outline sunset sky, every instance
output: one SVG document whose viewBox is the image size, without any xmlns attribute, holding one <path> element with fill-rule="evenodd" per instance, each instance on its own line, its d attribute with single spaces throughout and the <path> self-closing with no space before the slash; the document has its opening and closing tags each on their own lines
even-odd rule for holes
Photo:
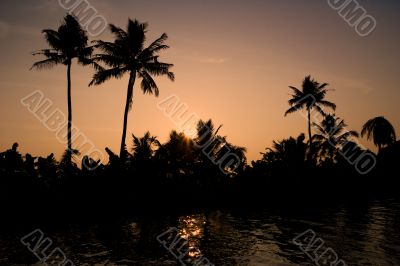
<svg viewBox="0 0 400 266">
<path fill-rule="evenodd" d="M 169 34 L 168 44 L 172 47 L 162 53 L 162 60 L 174 64 L 175 83 L 163 78 L 157 78 L 161 96 L 143 95 L 136 83 L 133 108 L 129 116 L 127 144 L 131 147 L 131 132 L 141 137 L 147 129 L 162 142 L 166 141 L 170 131 L 179 127 L 156 106 L 159 102 L 175 94 L 188 106 L 188 111 L 204 119 L 212 119 L 216 125 L 223 124 L 220 134 L 227 136 L 229 142 L 248 148 L 248 161 L 259 159 L 263 151 L 275 140 L 297 135 L 307 130 L 307 121 L 299 113 L 284 117 L 290 95 L 289 84 L 300 88 L 302 79 L 309 74 L 321 82 L 330 83 L 327 99 L 338 104 L 336 114 L 345 120 L 351 130 L 361 131 L 362 124 L 374 116 L 385 116 L 395 127 L 400 135 L 399 105 L 400 93 L 400 76 L 398 72 L 400 60 L 400 2 L 396 0 L 370 1 L 358 1 L 368 13 L 376 19 L 377 27 L 371 34 L 361 38 L 325 0 L 239 0 L 164 1 L 146 0 L 91 0 L 90 2 L 107 21 L 124 28 L 130 18 L 149 23 L 148 41 L 152 41 L 164 32 Z M 31 65 L 40 58 L 30 55 L 33 51 L 48 47 L 40 31 L 46 28 L 57 29 L 67 11 L 60 6 L 57 0 L 1 0 L 0 5 L 0 100 L 0 151 L 7 149 L 15 142 L 19 142 L 21 152 L 41 156 L 54 152 L 58 160 L 65 147 L 42 123 L 19 102 L 22 98 L 36 90 L 41 90 L 54 106 L 67 113 L 67 98 L 66 67 L 61 65 L 50 70 L 30 71 Z M 107 82 L 102 86 L 88 87 L 94 69 L 74 64 L 72 68 L 72 88 L 73 122 L 102 152 L 106 146 L 117 153 L 119 149 L 128 77 Z M 104 33 L 91 39 L 112 40 L 108 28 Z M 365 139 L 360 142 L 367 147 L 376 150 Z"/>
</svg>

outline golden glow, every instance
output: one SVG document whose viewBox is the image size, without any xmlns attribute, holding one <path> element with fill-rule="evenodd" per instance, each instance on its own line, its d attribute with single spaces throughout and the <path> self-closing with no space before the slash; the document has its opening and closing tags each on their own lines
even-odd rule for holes
<svg viewBox="0 0 400 266">
<path fill-rule="evenodd" d="M 223 124 L 220 133 L 235 145 L 248 147 L 248 161 L 258 159 L 267 146 L 271 146 L 272 140 L 296 135 L 307 130 L 306 120 L 297 113 L 284 118 L 283 114 L 288 107 L 289 85 L 300 86 L 303 78 L 310 73 L 320 82 L 328 82 L 334 91 L 330 91 L 326 98 L 338 104 L 337 115 L 345 120 L 351 129 L 360 131 L 362 124 L 372 117 L 384 115 L 400 133 L 398 101 L 400 97 L 398 67 L 399 57 L 398 9 L 385 2 L 365 3 L 365 8 L 379 19 L 377 28 L 373 34 L 364 38 L 359 37 L 324 1 L 298 3 L 286 1 L 234 1 L 228 5 L 223 1 L 156 1 L 119 1 L 117 5 L 111 1 L 98 1 L 91 3 L 109 21 L 124 28 L 129 17 L 149 22 L 148 41 L 153 40 L 165 31 L 170 37 L 167 43 L 172 47 L 162 53 L 162 60 L 175 64 L 176 81 L 172 83 L 165 78 L 156 78 L 160 91 L 160 97 L 143 95 L 137 83 L 135 87 L 133 107 L 129 115 L 127 144 L 131 145 L 131 132 L 140 137 L 148 130 L 162 142 L 166 141 L 172 129 L 180 129 L 156 107 L 160 101 L 173 94 L 189 105 L 189 110 L 203 119 L 212 118 L 215 124 Z M 58 159 L 66 147 L 30 113 L 20 103 L 20 99 L 37 89 L 41 90 L 55 105 L 66 113 L 66 69 L 62 66 L 40 72 L 28 70 L 38 58 L 30 55 L 32 51 L 48 47 L 40 33 L 43 28 L 56 28 L 66 11 L 58 6 L 58 1 L 39 1 L 42 5 L 35 3 L 22 5 L 11 1 L 6 4 L 1 3 L 0 38 L 2 42 L 0 72 L 0 113 L 0 150 L 9 149 L 14 141 L 19 142 L 22 153 L 29 152 L 36 156 L 44 156 L 54 152 Z M 106 82 L 103 86 L 87 87 L 93 73 L 92 69 L 74 64 L 72 68 L 72 88 L 73 122 L 102 152 L 106 146 L 118 154 L 128 78 Z M 112 36 L 107 32 L 97 37 L 109 41 Z M 373 145 L 363 139 L 362 144 L 373 149 Z"/>
<path fill-rule="evenodd" d="M 204 236 L 205 215 L 200 214 L 196 215 L 184 216 L 180 217 L 178 223 L 178 227 L 181 237 L 187 240 L 189 247 L 189 251 L 188 255 L 191 257 L 198 257 L 202 256 L 201 250 L 199 249 L 200 245 L 200 242 Z"/>
</svg>

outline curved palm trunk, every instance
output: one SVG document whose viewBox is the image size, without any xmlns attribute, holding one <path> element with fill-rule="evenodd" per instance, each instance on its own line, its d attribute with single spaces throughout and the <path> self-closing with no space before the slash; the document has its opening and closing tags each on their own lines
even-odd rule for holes
<svg viewBox="0 0 400 266">
<path fill-rule="evenodd" d="M 125 106 L 124 117 L 123 128 L 121 144 L 120 151 L 120 157 L 121 159 L 125 159 L 126 156 L 125 151 L 125 143 L 127 126 L 128 112 L 129 112 L 130 102 L 132 101 L 134 84 L 135 84 L 136 73 L 134 72 L 133 71 L 130 75 L 127 92 L 126 104 Z"/>
<path fill-rule="evenodd" d="M 69 62 L 67 66 L 67 75 L 68 89 L 67 93 L 68 101 L 68 127 L 67 132 L 68 130 L 68 137 L 67 135 L 68 140 L 67 155 L 66 161 L 67 159 L 67 166 L 69 167 L 71 164 L 72 144 L 71 137 L 72 117 L 72 109 L 71 90 L 71 62 Z"/>
<path fill-rule="evenodd" d="M 308 157 L 310 161 L 312 158 L 312 143 L 311 126 L 311 110 L 309 107 L 308 112 L 308 127 L 309 143 L 309 153 Z"/>
</svg>

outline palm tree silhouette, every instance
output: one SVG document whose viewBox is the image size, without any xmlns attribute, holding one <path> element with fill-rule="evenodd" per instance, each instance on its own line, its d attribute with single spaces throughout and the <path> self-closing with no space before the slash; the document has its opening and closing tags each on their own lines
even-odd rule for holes
<svg viewBox="0 0 400 266">
<path fill-rule="evenodd" d="M 229 149 L 230 153 L 235 154 L 239 159 L 240 160 L 239 165 L 237 168 L 236 165 L 231 166 L 230 169 L 224 169 L 228 172 L 230 172 L 235 171 L 236 173 L 244 170 L 247 163 L 247 160 L 246 155 L 247 149 L 244 147 L 234 145 L 228 142 L 226 142 L 225 146 Z M 226 155 L 226 154 L 222 148 L 218 151 L 218 153 L 217 158 L 221 158 Z M 233 169 L 235 167 L 238 169 Z"/>
<path fill-rule="evenodd" d="M 228 142 L 226 136 L 222 136 L 218 135 L 219 130 L 221 129 L 222 125 L 220 125 L 215 129 L 212 119 L 206 120 L 208 121 L 199 120 L 196 127 L 197 133 L 194 142 L 201 161 L 206 164 L 215 164 L 215 162 L 221 162 L 227 154 L 232 154 L 236 155 L 239 160 L 239 165 L 230 165 L 227 169 L 223 169 L 228 173 L 234 174 L 237 167 L 239 170 L 243 170 L 246 164 L 246 148 L 234 145 Z"/>
<path fill-rule="evenodd" d="M 273 141 L 272 148 L 267 148 L 267 151 L 265 153 L 261 153 L 263 156 L 262 161 L 266 162 L 270 164 L 278 164 L 286 168 L 297 168 L 304 163 L 305 159 L 306 151 L 306 145 L 304 142 L 305 137 L 302 132 L 296 139 L 292 137 L 278 141 Z"/>
<path fill-rule="evenodd" d="M 213 122 L 212 119 L 206 120 L 208 121 L 199 120 L 196 126 L 196 135 L 195 139 L 194 139 L 197 145 L 201 146 L 201 147 L 206 145 L 210 142 L 215 138 L 216 138 L 219 130 L 221 129 L 222 125 L 219 125 L 217 129 L 216 130 Z"/>
<path fill-rule="evenodd" d="M 285 116 L 289 114 L 297 111 L 303 109 L 307 109 L 308 123 L 309 146 L 310 150 L 309 157 L 310 159 L 312 154 L 311 150 L 312 144 L 311 121 L 311 112 L 314 108 L 322 114 L 324 114 L 323 107 L 328 107 L 334 110 L 337 108 L 335 104 L 324 99 L 328 90 L 325 88 L 329 85 L 326 83 L 322 83 L 322 84 L 311 78 L 311 75 L 305 77 L 303 81 L 302 88 L 301 90 L 292 86 L 288 87 L 293 90 L 292 98 L 288 102 L 291 107 L 285 112 Z"/>
<path fill-rule="evenodd" d="M 136 20 L 129 19 L 126 31 L 112 24 L 109 25 L 111 31 L 115 36 L 114 42 L 96 41 L 95 47 L 99 48 L 103 53 L 94 55 L 93 60 L 96 63 L 104 63 L 109 69 L 98 67 L 93 79 L 88 86 L 98 85 L 103 83 L 111 78 L 122 78 L 124 74 L 129 73 L 129 78 L 124 115 L 123 129 L 120 152 L 120 158 L 124 160 L 126 153 L 125 143 L 128 113 L 132 105 L 133 97 L 133 90 L 136 78 L 141 78 L 141 88 L 144 93 L 159 95 L 159 89 L 152 76 L 157 76 L 166 75 L 170 80 L 174 81 L 174 75 L 169 69 L 174 65 L 158 61 L 158 53 L 162 50 L 169 48 L 169 46 L 163 43 L 168 39 L 167 34 L 164 33 L 146 48 L 144 46 L 146 39 L 147 23 L 141 23 Z"/>
<path fill-rule="evenodd" d="M 144 135 L 143 137 L 139 138 L 132 134 L 133 140 L 133 148 L 132 148 L 134 160 L 138 162 L 144 162 L 150 160 L 154 155 L 156 151 L 161 145 L 156 136 L 151 136 L 150 132 L 148 130 Z"/>
<path fill-rule="evenodd" d="M 66 156 L 66 161 L 67 165 L 71 165 L 71 156 L 73 152 L 71 140 L 72 112 L 71 89 L 71 70 L 72 60 L 76 57 L 79 64 L 86 65 L 91 63 L 90 57 L 93 51 L 93 47 L 88 46 L 88 39 L 86 31 L 82 29 L 76 18 L 72 15 L 68 14 L 65 17 L 63 22 L 57 31 L 50 29 L 46 29 L 42 31 L 47 42 L 50 48 L 37 51 L 32 54 L 35 55 L 43 55 L 46 59 L 34 63 L 31 69 L 37 69 L 39 70 L 52 68 L 54 65 L 62 64 L 67 66 L 67 86 L 68 108 L 68 144 Z"/>
<path fill-rule="evenodd" d="M 368 140 L 372 138 L 374 143 L 378 148 L 378 153 L 380 153 L 383 147 L 388 146 L 392 144 L 396 141 L 396 135 L 395 130 L 391 123 L 386 119 L 382 116 L 376 117 L 369 120 L 362 126 L 361 136 L 367 135 Z"/>
<path fill-rule="evenodd" d="M 360 135 L 355 131 L 350 131 L 346 130 L 347 125 L 344 121 L 337 117 L 333 114 L 327 114 L 324 118 L 320 125 L 313 123 L 314 127 L 318 130 L 318 133 L 313 136 L 313 142 L 317 148 L 318 147 L 319 151 L 318 151 L 320 158 L 329 158 L 332 162 L 334 159 L 335 152 L 337 152 L 342 145 L 347 143 L 351 137 L 357 137 Z"/>
<path fill-rule="evenodd" d="M 166 163 L 164 166 L 167 172 L 168 173 L 177 176 L 185 174 L 189 174 L 193 170 L 196 159 L 193 140 L 191 139 L 182 132 L 178 132 L 174 130 L 170 132 L 169 139 L 165 144 L 161 145 L 159 150 L 157 152 L 157 157 Z"/>
</svg>

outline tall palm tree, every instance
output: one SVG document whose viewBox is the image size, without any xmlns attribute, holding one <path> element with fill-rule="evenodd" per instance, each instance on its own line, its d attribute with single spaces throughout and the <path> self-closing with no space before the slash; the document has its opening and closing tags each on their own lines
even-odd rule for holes
<svg viewBox="0 0 400 266">
<path fill-rule="evenodd" d="M 376 117 L 367 121 L 362 127 L 361 136 L 367 135 L 367 139 L 373 139 L 374 144 L 378 147 L 378 154 L 382 149 L 383 147 L 388 146 L 392 144 L 396 141 L 396 135 L 395 130 L 391 123 L 386 119 L 382 116 Z"/>
<path fill-rule="evenodd" d="M 331 108 L 335 110 L 337 106 L 333 103 L 324 99 L 328 90 L 326 87 L 329 85 L 326 83 L 322 83 L 322 84 L 311 78 L 310 74 L 308 77 L 307 75 L 303 81 L 301 90 L 292 86 L 288 87 L 293 91 L 292 98 L 288 102 L 291 107 L 285 112 L 285 116 L 295 112 L 302 109 L 307 109 L 308 125 L 308 131 L 310 152 L 309 154 L 311 158 L 312 139 L 311 126 L 311 113 L 314 108 L 323 115 L 324 113 L 323 108 L 326 107 Z"/>
<path fill-rule="evenodd" d="M 95 47 L 99 48 L 103 53 L 94 55 L 93 60 L 96 64 L 103 63 L 109 68 L 107 69 L 99 67 L 89 85 L 99 85 L 112 78 L 122 78 L 125 73 L 129 74 L 129 78 L 127 90 L 127 95 L 124 114 L 124 118 L 120 154 L 122 159 L 126 156 L 125 142 L 127 126 L 128 113 L 132 105 L 133 97 L 133 91 L 136 78 L 141 78 L 141 88 L 144 93 L 159 95 L 159 89 L 152 76 L 159 76 L 166 75 L 170 80 L 174 81 L 174 75 L 169 69 L 174 65 L 158 61 L 158 53 L 162 50 L 169 48 L 165 43 L 168 35 L 164 33 L 147 47 L 145 48 L 146 35 L 148 24 L 129 19 L 126 31 L 112 24 L 109 25 L 111 31 L 115 38 L 113 42 L 96 41 Z"/>
<path fill-rule="evenodd" d="M 328 158 L 333 162 L 335 153 L 344 144 L 348 142 L 351 137 L 357 137 L 360 135 L 355 131 L 350 131 L 346 130 L 347 125 L 344 121 L 337 117 L 333 114 L 327 114 L 324 118 L 320 125 L 314 123 L 314 127 L 318 130 L 318 133 L 313 136 L 313 140 L 315 145 L 319 149 L 318 153 L 321 158 Z"/>
<path fill-rule="evenodd" d="M 31 69 L 37 69 L 39 70 L 51 68 L 56 65 L 62 64 L 67 67 L 67 88 L 68 110 L 68 144 L 66 156 L 66 162 L 69 166 L 71 163 L 71 157 L 73 150 L 71 140 L 72 112 L 71 89 L 71 71 L 72 61 L 75 57 L 79 64 L 86 65 L 90 63 L 90 57 L 93 51 L 93 47 L 88 46 L 88 39 L 86 31 L 82 29 L 76 18 L 72 15 L 69 14 L 65 16 L 63 23 L 59 26 L 58 30 L 46 29 L 42 31 L 47 42 L 50 48 L 37 51 L 32 55 L 43 55 L 46 59 L 34 63 Z"/>
</svg>

